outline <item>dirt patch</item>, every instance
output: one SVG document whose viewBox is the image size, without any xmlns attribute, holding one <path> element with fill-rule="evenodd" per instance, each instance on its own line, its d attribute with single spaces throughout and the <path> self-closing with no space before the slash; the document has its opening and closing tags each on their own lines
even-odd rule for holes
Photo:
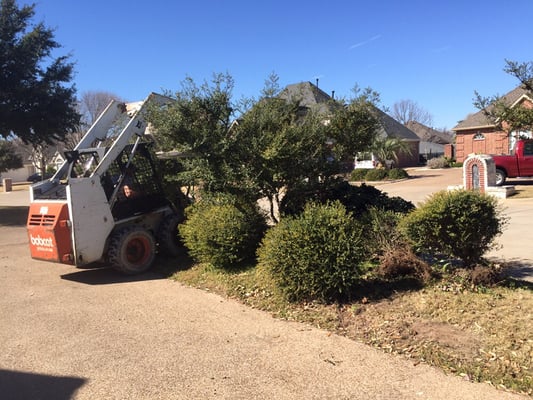
<svg viewBox="0 0 533 400">
<path fill-rule="evenodd" d="M 480 345 L 480 340 L 468 332 L 464 330 L 446 323 L 420 320 L 422 321 L 415 321 L 412 326 L 412 330 L 416 336 L 417 341 L 426 342 L 431 342 L 447 348 L 456 353 L 462 357 L 469 358 L 475 356 Z"/>
<path fill-rule="evenodd" d="M 422 354 L 428 347 L 438 347 L 444 349 L 448 353 L 453 353 L 455 357 L 466 358 L 473 357 L 479 346 L 479 339 L 471 333 L 459 327 L 443 322 L 432 321 L 422 318 L 415 307 L 398 299 L 390 301 L 386 300 L 373 304 L 363 304 L 359 306 L 354 305 L 341 311 L 341 328 L 347 336 L 355 338 L 364 338 L 365 342 L 393 353 L 399 353 L 413 356 Z"/>
</svg>

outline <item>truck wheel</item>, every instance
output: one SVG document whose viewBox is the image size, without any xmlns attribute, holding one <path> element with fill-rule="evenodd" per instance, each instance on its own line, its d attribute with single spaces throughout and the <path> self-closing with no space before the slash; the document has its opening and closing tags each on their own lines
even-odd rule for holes
<svg viewBox="0 0 533 400">
<path fill-rule="evenodd" d="M 501 169 L 496 169 L 496 183 L 495 181 L 496 186 L 501 186 L 505 183 L 506 179 L 506 172 Z"/>
<path fill-rule="evenodd" d="M 113 267 L 123 273 L 130 275 L 141 273 L 149 269 L 153 262 L 155 257 L 155 241 L 152 234 L 141 227 L 134 226 L 120 230 L 114 234 L 110 241 L 108 251 L 109 261 Z"/>
<path fill-rule="evenodd" d="M 161 223 L 158 233 L 157 237 L 162 253 L 168 255 L 172 256 L 176 256 L 180 253 L 183 248 L 183 246 L 179 236 L 178 227 L 182 220 L 183 219 L 176 215 L 171 215 L 165 220 Z"/>
</svg>

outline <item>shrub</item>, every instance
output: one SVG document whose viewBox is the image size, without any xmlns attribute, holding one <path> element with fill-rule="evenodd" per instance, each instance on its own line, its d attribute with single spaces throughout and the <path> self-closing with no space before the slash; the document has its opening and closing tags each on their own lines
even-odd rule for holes
<svg viewBox="0 0 533 400">
<path fill-rule="evenodd" d="M 367 173 L 370 169 L 362 168 L 356 168 L 351 172 L 351 176 L 350 176 L 352 181 L 360 181 L 364 180 Z"/>
<path fill-rule="evenodd" d="M 362 225 L 350 215 L 342 204 L 336 202 L 323 205 L 312 203 L 307 205 L 299 216 L 282 219 L 280 223 L 268 231 L 258 251 L 259 263 L 266 268 L 281 290 L 290 301 L 312 300 L 329 301 L 347 298 L 358 281 L 361 271 L 361 265 L 366 255 Z"/>
<path fill-rule="evenodd" d="M 203 200 L 186 209 L 186 221 L 180 225 L 179 231 L 185 245 L 189 251 L 190 255 L 198 261 L 212 264 L 216 267 L 227 268 L 231 266 L 254 256 L 259 243 L 266 229 L 265 219 L 259 212 L 255 206 L 240 203 L 234 199 L 227 197 L 217 197 Z"/>
<path fill-rule="evenodd" d="M 280 205 L 280 212 L 284 215 L 295 215 L 303 211 L 305 204 L 309 201 L 323 204 L 333 201 L 340 201 L 346 208 L 350 212 L 356 217 L 360 217 L 371 207 L 398 212 L 405 213 L 415 208 L 412 203 L 399 197 L 389 197 L 384 193 L 372 186 L 363 184 L 359 186 L 350 185 L 348 182 L 339 180 L 331 182 L 313 184 L 303 184 L 289 189 L 283 198 Z"/>
<path fill-rule="evenodd" d="M 431 169 L 435 169 L 446 168 L 450 167 L 450 165 L 449 160 L 444 157 L 439 157 L 437 158 L 433 158 L 427 161 L 427 167 Z"/>
<path fill-rule="evenodd" d="M 370 207 L 367 212 L 363 215 L 362 221 L 365 227 L 365 232 L 368 250 L 374 255 L 378 256 L 388 251 L 396 248 L 405 244 L 405 241 L 397 228 L 397 226 L 401 218 L 402 214 L 394 211 L 386 210 L 374 207 Z"/>
<path fill-rule="evenodd" d="M 496 198 L 475 191 L 459 190 L 453 191 L 443 191 L 433 194 L 425 203 L 402 219 L 400 225 L 402 230 L 418 250 L 435 255 L 441 254 L 445 256 L 462 260 L 466 266 L 472 266 L 481 260 L 483 254 L 493 246 L 494 239 L 501 234 L 507 220 L 503 215 Z"/>
<path fill-rule="evenodd" d="M 382 168 L 377 168 L 373 169 L 369 169 L 365 176 L 365 180 L 370 181 L 379 181 L 384 180 L 387 176 L 387 170 Z"/>
<path fill-rule="evenodd" d="M 388 170 L 387 175 L 389 179 L 397 180 L 398 179 L 405 179 L 409 177 L 408 173 L 404 169 L 398 168 L 391 168 L 393 169 Z"/>
</svg>

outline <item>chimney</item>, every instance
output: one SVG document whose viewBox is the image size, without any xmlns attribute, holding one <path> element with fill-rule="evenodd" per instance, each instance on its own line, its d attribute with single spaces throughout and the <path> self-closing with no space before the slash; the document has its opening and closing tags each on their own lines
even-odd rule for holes
<svg viewBox="0 0 533 400">
<path fill-rule="evenodd" d="M 316 78 L 316 86 L 318 90 L 319 87 L 319 78 Z"/>
<path fill-rule="evenodd" d="M 334 98 L 335 95 L 335 90 L 332 90 L 331 96 L 333 100 L 335 97 Z"/>
</svg>

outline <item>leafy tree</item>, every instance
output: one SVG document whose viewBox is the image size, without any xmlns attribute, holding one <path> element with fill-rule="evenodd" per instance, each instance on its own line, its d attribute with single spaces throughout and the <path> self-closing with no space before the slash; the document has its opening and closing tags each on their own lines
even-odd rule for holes
<svg viewBox="0 0 533 400">
<path fill-rule="evenodd" d="M 476 90 L 475 94 L 474 105 L 484 113 L 494 125 L 509 133 L 513 132 L 528 131 L 532 129 L 533 125 L 533 109 L 528 107 L 515 107 L 507 101 L 504 96 L 497 96 L 483 97 Z M 503 71 L 518 79 L 522 87 L 533 97 L 533 61 L 520 63 L 518 62 L 506 60 L 506 65 Z"/>
<path fill-rule="evenodd" d="M 73 64 L 68 61 L 68 56 L 52 57 L 52 52 L 61 46 L 54 40 L 53 30 L 46 28 L 42 22 L 29 27 L 31 19 L 34 15 L 34 5 L 17 7 L 15 0 L 1 0 L 0 7 L 0 137 L 18 136 L 26 143 L 49 143 L 63 138 L 66 133 L 76 128 L 79 120 L 79 115 L 76 110 L 75 87 L 67 85 L 73 78 Z"/>
<path fill-rule="evenodd" d="M 369 101 L 361 96 L 352 100 L 347 104 L 332 101 L 327 107 L 328 113 L 303 105 L 298 98 L 287 99 L 281 96 L 275 73 L 270 76 L 259 100 L 248 99 L 236 104 L 231 99 L 233 81 L 229 75 L 217 74 L 211 82 L 198 86 L 189 78 L 181 91 L 175 94 L 176 102 L 162 109 L 154 109 L 148 117 L 157 131 L 158 143 L 163 150 L 177 150 L 186 156 L 182 161 L 183 169 L 179 174 L 181 182 L 190 185 L 196 185 L 209 192 L 227 192 L 252 201 L 265 197 L 270 201 L 271 213 L 275 221 L 274 210 L 282 192 L 304 181 L 312 183 L 329 181 L 339 170 L 339 164 L 357 152 L 368 147 L 375 136 L 377 122 L 370 111 Z M 233 120 L 235 109 L 247 107 L 237 120 Z"/>
<path fill-rule="evenodd" d="M 265 197 L 270 201 L 271 215 L 275 218 L 273 213 L 274 203 L 279 203 L 279 196 L 283 188 L 289 187 L 304 179 L 317 180 L 319 176 L 323 175 L 330 152 L 326 145 L 327 137 L 327 129 L 316 112 L 310 110 L 303 116 L 298 117 L 299 106 L 297 101 L 289 101 L 277 97 L 273 98 L 265 98 L 256 103 L 239 121 L 234 130 L 235 143 L 242 149 L 240 153 L 246 167 L 240 170 L 240 184 L 247 189 L 251 196 Z"/>
<path fill-rule="evenodd" d="M 337 103 L 343 107 L 336 107 L 329 124 L 329 133 L 334 142 L 333 149 L 337 159 L 352 159 L 357 152 L 368 150 L 374 141 L 379 127 L 379 123 L 375 115 L 375 108 L 379 102 L 379 94 L 369 88 L 362 90 L 356 86 L 352 89 L 353 95 L 349 100 L 340 99 Z"/>
<path fill-rule="evenodd" d="M 302 106 L 300 99 L 294 97 L 291 101 L 279 96 L 279 90 L 273 90 L 277 81 L 271 76 L 266 83 L 262 98 L 247 112 L 240 118 L 235 132 L 244 148 L 253 150 L 247 152 L 245 177 L 249 179 L 250 188 L 257 188 L 256 192 L 269 200 L 272 220 L 277 221 L 273 212 L 276 205 L 279 209 L 281 193 L 288 192 L 293 188 L 301 188 L 302 181 L 316 189 L 316 182 L 324 191 L 328 182 L 338 174 L 342 162 L 352 157 L 355 153 L 368 147 L 374 138 L 377 126 L 377 122 L 370 110 L 369 91 L 352 99 L 346 104 L 336 101 L 326 104 L 328 112 Z"/>
<path fill-rule="evenodd" d="M 0 173 L 5 172 L 11 169 L 15 169 L 23 167 L 23 162 L 21 157 L 16 153 L 12 142 L 4 140 L 0 140 Z"/>
<path fill-rule="evenodd" d="M 397 102 L 393 105 L 392 117 L 404 125 L 411 121 L 415 121 L 428 126 L 432 124 L 433 118 L 431 114 L 420 106 L 415 102 L 411 100 L 404 99 Z"/>
<path fill-rule="evenodd" d="M 236 174 L 230 164 L 232 157 L 230 146 L 233 139 L 229 131 L 234 113 L 234 105 L 232 101 L 232 92 L 234 85 L 232 77 L 227 74 L 215 74 L 210 82 L 205 82 L 199 86 L 191 78 L 187 78 L 182 84 L 182 89 L 172 96 L 175 101 L 170 103 L 165 108 L 155 107 L 148 111 L 147 117 L 157 131 L 157 143 L 160 150 L 167 151 L 176 151 L 185 156 L 181 160 L 182 167 L 176 170 L 180 181 L 183 185 L 192 187 L 201 185 L 203 189 L 209 192 L 222 192 L 227 191 L 228 186 L 238 181 Z"/>
</svg>

